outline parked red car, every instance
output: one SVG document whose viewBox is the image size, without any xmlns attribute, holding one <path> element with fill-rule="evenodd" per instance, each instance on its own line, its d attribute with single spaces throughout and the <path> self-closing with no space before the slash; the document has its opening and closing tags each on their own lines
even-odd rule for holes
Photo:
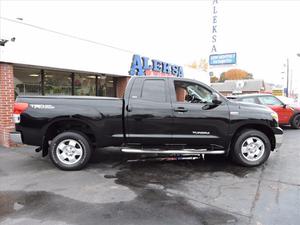
<svg viewBox="0 0 300 225">
<path fill-rule="evenodd" d="M 245 95 L 241 95 L 226 97 L 229 99 L 245 102 L 265 105 L 269 107 L 278 114 L 279 120 L 279 124 L 282 125 L 290 125 L 294 128 L 296 129 L 300 129 L 300 105 L 296 105 L 294 106 L 285 104 L 279 99 L 277 97 L 270 94 L 249 94 Z"/>
</svg>

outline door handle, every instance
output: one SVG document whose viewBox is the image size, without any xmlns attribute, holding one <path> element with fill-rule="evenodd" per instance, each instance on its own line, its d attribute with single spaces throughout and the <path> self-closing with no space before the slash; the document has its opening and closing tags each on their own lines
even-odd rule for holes
<svg viewBox="0 0 300 225">
<path fill-rule="evenodd" d="M 186 108 L 182 107 L 178 107 L 173 110 L 176 112 L 186 112 L 189 110 Z"/>
</svg>

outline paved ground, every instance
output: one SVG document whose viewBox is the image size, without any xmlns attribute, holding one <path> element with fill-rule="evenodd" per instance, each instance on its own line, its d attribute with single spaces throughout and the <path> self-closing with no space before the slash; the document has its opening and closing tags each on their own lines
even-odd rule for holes
<svg viewBox="0 0 300 225">
<path fill-rule="evenodd" d="M 162 162 L 127 162 L 129 155 L 123 155 L 117 152 L 97 153 L 93 160 L 85 170 L 76 172 L 66 172 L 56 169 L 47 158 L 43 158 L 31 148 L 6 149 L 0 147 L 0 225 L 17 224 L 24 225 L 45 224 L 49 225 L 70 224 L 90 224 L 127 225 L 131 224 L 142 225 L 159 224 L 163 225 L 216 224 L 295 225 L 300 224 L 300 149 L 299 145 L 300 131 L 287 129 L 285 133 L 284 145 L 279 152 L 273 153 L 266 164 L 257 168 L 248 169 L 237 166 L 224 159 L 217 158 L 206 160 Z"/>
</svg>

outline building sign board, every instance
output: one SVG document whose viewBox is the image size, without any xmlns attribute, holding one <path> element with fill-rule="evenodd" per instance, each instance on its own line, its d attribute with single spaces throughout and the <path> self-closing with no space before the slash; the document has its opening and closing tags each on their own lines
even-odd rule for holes
<svg viewBox="0 0 300 225">
<path fill-rule="evenodd" d="M 273 89 L 272 91 L 272 95 L 277 96 L 283 96 L 284 95 L 284 91 L 281 89 Z"/>
<path fill-rule="evenodd" d="M 129 73 L 129 74 L 133 76 L 133 75 L 144 76 L 144 75 L 149 76 L 153 75 L 158 76 L 170 76 L 183 77 L 183 74 L 184 75 L 182 66 L 180 66 L 153 59 L 151 60 L 150 61 L 148 57 L 141 57 L 140 55 L 134 54 L 132 60 L 131 67 Z"/>
<path fill-rule="evenodd" d="M 226 53 L 224 54 L 213 54 L 209 56 L 209 64 L 213 66 L 216 65 L 221 65 L 236 64 L 236 53 Z"/>
<path fill-rule="evenodd" d="M 212 0 L 213 11 L 212 22 L 212 44 L 211 53 L 216 53 L 217 51 L 216 45 L 217 39 L 217 33 L 218 17 L 218 12 L 217 8 L 218 4 L 218 0 Z"/>
</svg>

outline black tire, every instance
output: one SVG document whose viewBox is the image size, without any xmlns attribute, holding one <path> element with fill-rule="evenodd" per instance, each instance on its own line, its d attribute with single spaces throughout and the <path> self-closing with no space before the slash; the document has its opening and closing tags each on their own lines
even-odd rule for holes
<svg viewBox="0 0 300 225">
<path fill-rule="evenodd" d="M 70 171 L 79 170 L 86 166 L 91 156 L 92 149 L 90 144 L 89 139 L 85 134 L 75 131 L 69 131 L 58 134 L 52 141 L 49 148 L 49 154 L 50 158 L 54 165 L 60 169 Z"/>
<path fill-rule="evenodd" d="M 300 129 L 300 114 L 298 114 L 294 116 L 291 122 L 291 124 L 292 128 L 296 129 Z"/>
<path fill-rule="evenodd" d="M 271 150 L 271 144 L 269 138 L 263 133 L 257 130 L 251 129 L 245 129 L 240 132 L 237 136 L 237 137 L 232 146 L 231 153 L 232 159 L 237 163 L 243 166 L 247 167 L 251 167 L 258 166 L 264 163 L 268 158 L 270 154 Z M 252 154 L 247 152 L 251 150 L 246 150 L 246 152 L 242 152 L 242 148 L 245 149 L 249 146 L 251 147 L 247 140 L 251 140 L 251 138 L 254 147 L 253 151 L 256 151 Z M 256 156 L 255 158 L 255 152 L 259 152 Z M 258 149 L 259 144 L 263 144 Z M 254 155 L 253 159 L 248 159 L 248 157 L 251 158 Z M 264 148 L 264 150 L 261 149 Z"/>
</svg>

